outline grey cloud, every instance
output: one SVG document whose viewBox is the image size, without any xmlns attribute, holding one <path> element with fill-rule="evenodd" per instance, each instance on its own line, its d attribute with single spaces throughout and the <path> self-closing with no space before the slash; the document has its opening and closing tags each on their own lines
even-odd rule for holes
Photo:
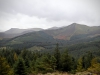
<svg viewBox="0 0 100 75">
<path fill-rule="evenodd" d="M 88 14 L 91 14 L 87 12 L 87 14 L 82 12 L 86 11 L 83 9 L 84 6 L 85 7 L 84 3 L 83 6 L 83 7 L 81 7 L 79 6 L 78 1 L 80 4 L 80 1 L 78 0 L 76 0 L 77 4 L 76 4 L 77 6 L 75 6 L 75 3 L 71 4 L 72 3 L 68 0 L 66 3 L 66 0 L 61 0 L 63 1 L 59 0 L 27 0 L 29 1 L 25 0 L 1 0 L 0 3 L 0 9 L 5 12 L 12 13 L 12 14 L 21 13 L 31 16 L 36 16 L 40 18 L 46 18 L 52 20 L 57 20 L 68 19 L 66 20 L 70 19 L 71 16 L 73 16 L 72 18 L 76 15 L 82 13 L 83 13 L 84 16 L 88 16 Z M 98 10 L 96 6 L 98 5 L 98 1 L 97 3 L 96 0 L 95 0 L 95 4 L 94 5 L 96 8 L 94 11 Z M 92 4 L 93 6 L 93 2 L 89 0 L 88 4 L 86 5 L 88 5 Z M 74 10 L 77 9 L 76 12 L 77 10 L 76 14 Z M 92 8 L 91 6 L 89 10 L 93 9 Z M 68 7 L 68 1 L 70 5 Z M 85 11 L 79 12 L 82 10 L 83 10 Z M 86 3 L 86 0 L 83 1 Z M 74 2 L 74 0 L 71 1 Z M 74 8 L 69 8 L 72 7 Z M 77 7 L 78 5 L 79 7 Z"/>
<path fill-rule="evenodd" d="M 79 23 L 84 22 L 84 23 L 92 25 L 96 25 L 100 24 L 100 17 L 99 12 L 100 14 L 100 8 L 98 7 L 100 7 L 99 3 L 100 5 L 100 0 L 0 0 L 0 15 L 1 19 L 6 19 L 7 21 L 13 19 L 15 16 L 15 19 L 17 14 L 22 14 L 26 15 L 30 17 L 36 17 L 40 20 L 44 19 L 44 18 L 46 19 L 46 23 L 43 23 L 51 26 L 48 27 L 53 26 L 54 26 L 58 24 L 58 23 L 64 25 L 68 25 L 64 23 L 68 23 L 77 22 Z M 48 24 L 51 23 L 53 24 Z M 43 25 L 45 26 L 47 25 Z"/>
</svg>

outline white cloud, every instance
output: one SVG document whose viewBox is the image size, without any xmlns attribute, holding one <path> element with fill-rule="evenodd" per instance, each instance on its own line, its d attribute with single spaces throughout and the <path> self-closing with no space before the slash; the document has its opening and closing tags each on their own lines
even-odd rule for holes
<svg viewBox="0 0 100 75">
<path fill-rule="evenodd" d="M 100 14 L 99 16 L 100 10 L 100 4 L 99 6 L 100 1 L 98 0 L 8 0 L 0 0 L 0 30 L 6 30 L 10 28 L 32 28 L 36 27 L 43 28 L 48 28 L 54 26 L 60 26 L 69 25 L 69 24 L 74 22 L 79 23 L 90 25 L 100 25 Z"/>
</svg>

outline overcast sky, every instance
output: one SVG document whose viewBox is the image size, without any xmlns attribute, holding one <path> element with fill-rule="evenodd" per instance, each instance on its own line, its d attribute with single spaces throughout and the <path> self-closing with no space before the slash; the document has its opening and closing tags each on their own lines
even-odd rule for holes
<svg viewBox="0 0 100 75">
<path fill-rule="evenodd" d="M 25 28 L 23 29 L 30 28 L 45 28 L 43 29 L 49 28 L 55 26 L 59 27 L 64 26 L 66 26 L 70 24 L 75 22 L 76 23 L 85 24 L 89 26 L 99 26 L 100 24 L 100 0 L 0 0 L 0 30 L 4 31 L 9 29 L 12 28 Z"/>
</svg>

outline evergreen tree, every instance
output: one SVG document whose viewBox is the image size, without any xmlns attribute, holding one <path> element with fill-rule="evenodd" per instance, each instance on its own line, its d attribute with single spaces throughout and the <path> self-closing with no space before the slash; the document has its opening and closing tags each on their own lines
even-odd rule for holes
<svg viewBox="0 0 100 75">
<path fill-rule="evenodd" d="M 88 70 L 86 69 L 91 66 L 91 61 L 93 58 L 93 56 L 91 52 L 88 52 L 87 54 L 82 57 L 82 67 L 84 70 Z"/>
<path fill-rule="evenodd" d="M 54 56 L 56 60 L 56 69 L 59 70 L 60 68 L 60 53 L 59 48 L 59 44 L 57 42 L 54 54 Z"/>
<path fill-rule="evenodd" d="M 26 59 L 25 60 L 25 64 L 26 68 L 29 68 L 30 67 L 30 63 L 28 58 Z"/>
<path fill-rule="evenodd" d="M 83 64 L 82 58 L 79 58 L 78 60 L 77 69 L 78 73 L 79 72 L 83 71 L 83 66 L 82 62 Z"/>
<path fill-rule="evenodd" d="M 72 63 L 71 58 L 68 54 L 67 49 L 62 55 L 61 60 L 62 66 L 62 70 L 65 71 L 70 71 L 71 70 L 71 66 L 73 66 Z"/>
<path fill-rule="evenodd" d="M 25 61 L 25 64 L 26 70 L 28 73 L 31 72 L 30 61 L 27 57 L 24 61 Z"/>
<path fill-rule="evenodd" d="M 22 51 L 21 56 L 24 60 L 26 59 L 28 55 L 27 56 L 28 52 L 28 49 L 27 51 L 26 49 Z"/>
<path fill-rule="evenodd" d="M 91 66 L 91 61 L 93 58 L 93 54 L 90 52 L 88 52 L 86 58 L 87 58 L 86 65 L 86 69 Z"/>
<path fill-rule="evenodd" d="M 10 73 L 11 69 L 5 58 L 0 56 L 0 75 L 12 75 Z"/>
<path fill-rule="evenodd" d="M 15 75 L 27 75 L 25 65 L 22 59 L 20 58 L 19 58 L 14 68 Z"/>
<path fill-rule="evenodd" d="M 91 65 L 88 69 L 88 71 L 95 73 L 98 75 L 100 75 L 100 58 L 93 58 L 91 62 Z"/>
<path fill-rule="evenodd" d="M 18 54 L 14 53 L 14 61 L 17 61 L 18 59 L 17 55 Z"/>
<path fill-rule="evenodd" d="M 41 58 L 37 58 L 37 59 L 34 66 L 35 67 L 35 71 L 38 72 L 42 73 L 53 72 L 53 68 L 51 67 L 50 60 L 47 55 L 43 55 Z"/>
<path fill-rule="evenodd" d="M 51 56 L 50 60 L 51 66 L 55 72 L 56 64 L 56 60 L 54 56 Z"/>
</svg>

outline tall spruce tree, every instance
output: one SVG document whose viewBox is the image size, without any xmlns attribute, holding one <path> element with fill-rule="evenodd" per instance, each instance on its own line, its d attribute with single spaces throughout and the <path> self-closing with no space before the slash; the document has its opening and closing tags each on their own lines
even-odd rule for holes
<svg viewBox="0 0 100 75">
<path fill-rule="evenodd" d="M 55 72 L 56 64 L 56 60 L 54 56 L 51 56 L 50 60 L 51 66 Z"/>
<path fill-rule="evenodd" d="M 14 71 L 15 75 L 27 75 L 25 65 L 22 59 L 20 57 L 16 63 L 15 68 L 14 66 Z"/>
<path fill-rule="evenodd" d="M 70 71 L 71 70 L 71 66 L 73 66 L 72 63 L 71 59 L 72 59 L 69 55 L 67 49 L 62 55 L 61 60 L 62 65 L 61 63 L 62 66 L 62 70 L 65 71 Z"/>
<path fill-rule="evenodd" d="M 60 68 L 60 53 L 59 48 L 59 44 L 57 42 L 54 54 L 54 56 L 56 60 L 56 69 L 59 70 Z"/>
<path fill-rule="evenodd" d="M 91 61 L 93 58 L 93 56 L 91 52 L 88 52 L 87 54 L 82 57 L 82 68 L 86 70 L 87 68 L 91 66 Z"/>
</svg>

